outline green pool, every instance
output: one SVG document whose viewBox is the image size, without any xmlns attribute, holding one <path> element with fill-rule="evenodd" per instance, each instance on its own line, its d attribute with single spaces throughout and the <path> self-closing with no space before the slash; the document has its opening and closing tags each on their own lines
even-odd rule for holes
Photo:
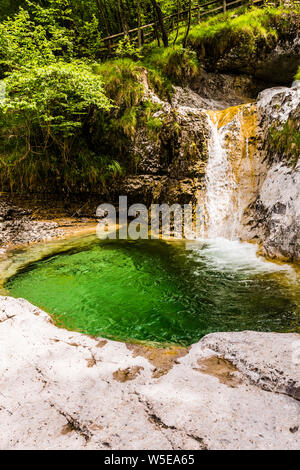
<svg viewBox="0 0 300 470">
<path fill-rule="evenodd" d="M 187 245 L 180 242 L 169 243 L 161 241 L 100 241 L 95 236 L 79 240 L 71 246 L 60 246 L 59 252 L 49 254 L 41 260 L 27 263 L 18 269 L 17 273 L 7 281 L 5 286 L 11 296 L 24 298 L 51 314 L 59 326 L 93 335 L 127 341 L 140 341 L 189 345 L 197 341 L 206 334 L 218 331 L 233 331 L 250 330 L 283 332 L 300 331 L 300 298 L 298 276 L 293 267 L 271 263 L 257 257 L 255 246 L 222 240 L 215 240 Z"/>
</svg>

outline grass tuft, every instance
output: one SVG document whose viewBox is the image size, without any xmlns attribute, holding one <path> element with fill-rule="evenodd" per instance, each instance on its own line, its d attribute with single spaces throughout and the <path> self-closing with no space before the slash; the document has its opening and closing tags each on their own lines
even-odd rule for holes
<svg viewBox="0 0 300 470">
<path fill-rule="evenodd" d="M 178 46 L 166 48 L 167 49 L 156 47 L 152 48 L 151 52 L 145 58 L 143 62 L 146 67 L 154 68 L 174 83 L 183 85 L 191 81 L 199 72 L 199 64 L 195 52 L 184 48 L 178 45 Z"/>
<path fill-rule="evenodd" d="M 277 32 L 275 27 L 273 26 L 272 21 L 276 16 L 284 14 L 280 8 L 273 8 L 269 7 L 264 9 L 252 8 L 248 10 L 242 9 L 239 11 L 230 12 L 214 17 L 199 25 L 193 28 L 189 35 L 188 42 L 189 46 L 197 50 L 199 55 L 204 58 L 206 55 L 215 56 L 219 56 L 232 47 L 237 46 L 251 53 L 254 53 L 258 44 L 262 41 L 270 46 L 274 43 L 277 37 Z"/>
<path fill-rule="evenodd" d="M 139 104 L 143 96 L 144 90 L 141 80 L 142 69 L 138 64 L 131 59 L 127 58 L 119 59 L 108 61 L 98 65 L 94 66 L 94 72 L 97 74 L 102 76 L 104 87 L 106 94 L 116 106 L 123 109 L 126 108 L 130 108 Z"/>
<path fill-rule="evenodd" d="M 298 120 L 290 119 L 284 124 L 283 128 L 279 130 L 274 127 L 270 128 L 270 142 L 272 147 L 276 152 L 281 154 L 288 158 L 293 166 L 297 164 L 299 159 L 300 137 L 300 133 L 299 124 Z"/>
</svg>

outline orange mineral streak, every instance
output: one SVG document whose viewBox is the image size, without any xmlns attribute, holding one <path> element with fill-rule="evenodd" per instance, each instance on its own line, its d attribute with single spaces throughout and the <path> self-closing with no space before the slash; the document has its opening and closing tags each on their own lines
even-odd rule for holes
<svg viewBox="0 0 300 470">
<path fill-rule="evenodd" d="M 226 126 L 228 128 L 225 140 L 225 146 L 227 150 L 228 160 L 229 161 L 237 183 L 241 183 L 246 171 L 248 177 L 250 176 L 252 184 L 255 184 L 255 166 L 253 160 L 257 153 L 257 141 L 258 131 L 257 110 L 255 104 L 246 104 L 232 107 L 221 111 L 207 111 L 213 121 L 218 124 L 219 131 Z M 245 166 L 245 159 L 248 161 Z"/>
<path fill-rule="evenodd" d="M 222 148 L 226 151 L 226 155 L 228 164 L 228 185 L 234 188 L 232 192 L 232 207 L 239 212 L 241 221 L 245 210 L 254 199 L 259 183 L 259 175 L 261 174 L 262 166 L 261 156 L 258 150 L 258 143 L 259 139 L 257 111 L 256 105 L 251 103 L 232 107 L 219 111 L 206 111 L 214 125 L 217 125 L 219 135 L 222 142 Z"/>
</svg>

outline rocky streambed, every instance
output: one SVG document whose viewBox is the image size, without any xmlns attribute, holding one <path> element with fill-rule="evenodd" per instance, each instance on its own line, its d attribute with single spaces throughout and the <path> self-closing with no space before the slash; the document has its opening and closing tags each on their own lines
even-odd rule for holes
<svg viewBox="0 0 300 470">
<path fill-rule="evenodd" d="M 90 202 L 88 205 L 81 202 L 66 203 L 56 200 L 54 196 L 46 200 L 42 198 L 33 201 L 23 196 L 18 196 L 2 193 L 0 196 L 0 256 L 5 256 L 6 252 L 17 247 L 25 247 L 31 244 L 39 243 L 57 239 L 66 238 L 85 233 L 94 232 L 96 228 L 96 222 L 95 215 L 97 206 L 97 202 Z M 84 206 L 84 212 L 81 214 L 82 206 Z"/>
<path fill-rule="evenodd" d="M 155 349 L 140 345 L 129 345 L 90 337 L 56 328 L 48 315 L 25 301 L 1 297 L 0 305 L 0 449 L 9 449 L 234 449 L 300 449 L 300 336 L 296 334 L 270 334 L 250 332 L 211 334 L 189 349 L 179 348 Z"/>
</svg>

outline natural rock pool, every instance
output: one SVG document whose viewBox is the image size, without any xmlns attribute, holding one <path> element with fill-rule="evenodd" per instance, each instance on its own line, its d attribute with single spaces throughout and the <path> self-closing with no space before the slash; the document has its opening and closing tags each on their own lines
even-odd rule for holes
<svg viewBox="0 0 300 470">
<path fill-rule="evenodd" d="M 79 238 L 74 242 L 60 242 L 58 247 L 47 252 L 44 247 L 33 247 L 15 254 L 16 273 L 6 281 L 5 288 L 12 297 L 22 297 L 51 314 L 58 326 L 92 335 L 127 341 L 140 341 L 189 345 L 196 342 L 205 335 L 212 332 L 248 330 L 282 332 L 300 332 L 300 298 L 298 276 L 293 267 L 269 262 L 256 256 L 256 246 L 218 239 L 213 241 L 191 243 L 155 241 L 101 241 L 93 236 Z"/>
</svg>

